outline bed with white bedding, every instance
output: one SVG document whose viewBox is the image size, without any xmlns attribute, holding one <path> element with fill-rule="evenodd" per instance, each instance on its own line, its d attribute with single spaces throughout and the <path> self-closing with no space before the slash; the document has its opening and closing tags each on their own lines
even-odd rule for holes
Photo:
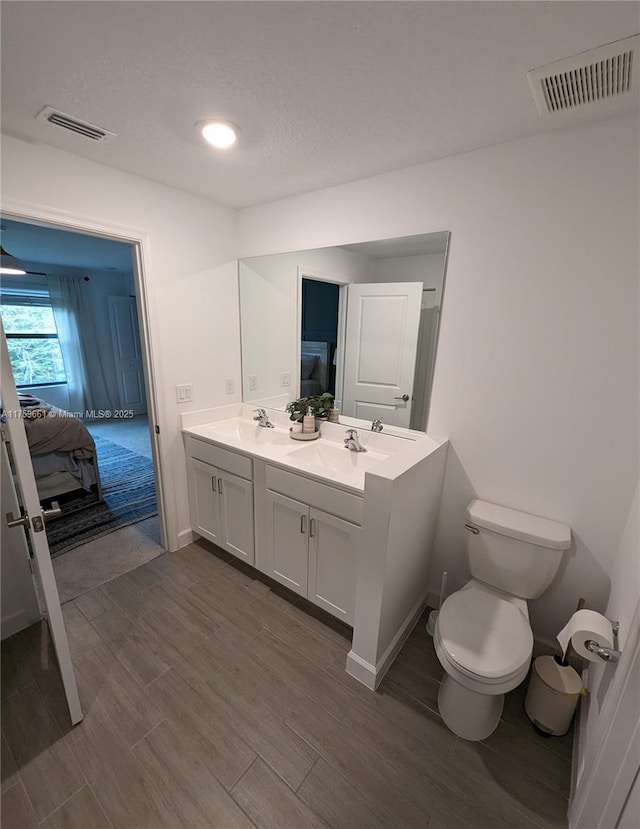
<svg viewBox="0 0 640 829">
<path fill-rule="evenodd" d="M 300 396 L 304 397 L 322 394 L 328 390 L 329 367 L 328 363 L 329 349 L 329 343 L 316 341 L 301 341 L 301 367 Z"/>
<path fill-rule="evenodd" d="M 53 499 L 63 494 L 77 490 L 91 491 L 94 487 L 99 499 L 102 495 L 95 443 L 84 423 L 78 418 L 31 395 L 19 394 L 20 402 L 38 491 L 41 501 Z"/>
</svg>

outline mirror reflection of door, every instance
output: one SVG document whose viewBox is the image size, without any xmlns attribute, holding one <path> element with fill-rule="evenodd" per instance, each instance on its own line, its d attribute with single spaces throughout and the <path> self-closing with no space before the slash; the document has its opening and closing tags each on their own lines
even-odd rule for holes
<svg viewBox="0 0 640 829">
<path fill-rule="evenodd" d="M 351 284 L 348 288 L 343 404 L 343 414 L 371 421 L 379 417 L 387 424 L 408 428 L 410 424 L 423 286 L 421 282 L 393 283 Z"/>
<path fill-rule="evenodd" d="M 302 319 L 302 279 L 339 284 L 339 306 L 336 357 L 327 356 L 329 384 L 341 413 L 346 418 L 363 418 L 352 425 L 371 426 L 373 407 L 366 409 L 365 403 L 390 406 L 383 412 L 376 412 L 387 426 L 401 422 L 411 429 L 423 432 L 427 425 L 450 233 L 444 231 L 417 235 L 253 257 L 239 261 L 240 315 L 242 351 L 243 401 L 281 409 L 294 399 L 307 393 L 299 380 L 308 378 L 301 363 Z M 422 286 L 422 307 L 414 375 L 408 382 L 396 380 L 386 385 L 404 386 L 393 397 L 400 396 L 400 401 L 371 400 L 353 393 L 351 405 L 344 398 L 344 364 L 354 359 L 346 342 L 347 285 L 392 283 L 396 285 L 410 282 Z M 334 333 L 308 331 L 303 346 L 310 357 L 306 367 L 313 366 L 313 356 L 322 356 L 322 342 L 329 354 Z M 389 330 L 396 324 L 383 318 L 373 344 L 376 349 L 390 339 Z M 382 352 L 382 362 L 387 364 L 394 359 L 392 354 Z M 356 399 L 362 415 L 352 412 Z"/>
<path fill-rule="evenodd" d="M 30 456 L 22 414 L 15 384 L 4 331 L 0 320 L 0 373 L 2 377 L 1 402 L 3 414 L 2 435 L 3 474 L 10 484 L 2 491 L 3 557 L 8 556 L 14 561 L 13 573 L 21 576 L 21 589 L 26 595 L 26 605 L 20 629 L 34 621 L 35 599 L 29 595 L 28 582 L 24 579 L 29 560 L 24 563 L 24 555 L 29 554 L 37 581 L 37 585 L 56 655 L 72 724 L 80 722 L 83 717 L 56 583 L 44 523 L 47 514 L 41 507 Z M 13 509 L 5 509 L 5 505 L 13 505 Z"/>
</svg>

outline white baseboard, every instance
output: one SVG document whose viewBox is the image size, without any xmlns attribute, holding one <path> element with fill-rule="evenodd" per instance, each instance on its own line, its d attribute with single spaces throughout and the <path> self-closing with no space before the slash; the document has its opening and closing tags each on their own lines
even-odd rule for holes
<svg viewBox="0 0 640 829">
<path fill-rule="evenodd" d="M 376 688 L 389 669 L 406 640 L 412 631 L 427 605 L 429 593 L 425 593 L 414 606 L 378 662 L 376 666 Z"/>
<path fill-rule="evenodd" d="M 374 666 L 362 659 L 351 650 L 347 656 L 346 671 L 347 673 L 373 691 L 376 687 L 376 670 Z"/>
<path fill-rule="evenodd" d="M 197 536 L 191 529 L 187 529 L 179 532 L 177 537 L 178 545 L 177 549 L 184 547 L 196 540 L 200 536 Z"/>
<path fill-rule="evenodd" d="M 353 677 L 372 690 L 376 689 L 386 674 L 427 605 L 431 594 L 425 593 L 414 606 L 385 651 L 375 666 L 367 662 L 352 651 L 348 653 L 346 671 Z"/>
<path fill-rule="evenodd" d="M 7 638 L 34 624 L 34 621 L 25 610 L 22 609 L 11 614 L 2 617 L 0 624 L 0 636 L 2 640 Z"/>
</svg>

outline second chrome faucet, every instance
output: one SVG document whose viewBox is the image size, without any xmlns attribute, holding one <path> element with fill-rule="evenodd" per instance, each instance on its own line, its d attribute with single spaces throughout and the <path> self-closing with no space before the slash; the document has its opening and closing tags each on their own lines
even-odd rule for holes
<svg viewBox="0 0 640 829">
<path fill-rule="evenodd" d="M 367 452 L 366 448 L 361 445 L 359 439 L 357 431 L 354 429 L 346 429 L 346 435 L 344 442 L 345 447 L 351 451 L 358 452 Z"/>
<path fill-rule="evenodd" d="M 262 427 L 270 428 L 274 428 L 274 425 L 270 422 L 269 417 L 266 412 L 264 408 L 259 408 L 255 410 L 256 414 L 252 420 L 258 421 L 258 425 Z"/>
</svg>

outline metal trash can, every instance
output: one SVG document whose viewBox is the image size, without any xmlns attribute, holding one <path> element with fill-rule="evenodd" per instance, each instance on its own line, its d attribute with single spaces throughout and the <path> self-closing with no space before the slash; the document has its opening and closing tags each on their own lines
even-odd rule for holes
<svg viewBox="0 0 640 829">
<path fill-rule="evenodd" d="M 541 656 L 535 660 L 525 700 L 525 711 L 537 732 L 544 736 L 562 736 L 568 732 L 580 696 L 586 693 L 580 675 L 565 661 L 556 656 Z"/>
</svg>

